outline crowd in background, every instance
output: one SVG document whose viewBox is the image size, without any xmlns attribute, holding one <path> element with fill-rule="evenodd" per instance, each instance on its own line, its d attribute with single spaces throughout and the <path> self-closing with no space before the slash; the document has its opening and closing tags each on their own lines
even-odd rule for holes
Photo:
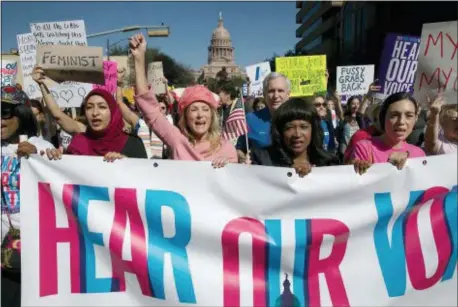
<svg viewBox="0 0 458 307">
<path fill-rule="evenodd" d="M 458 141 L 458 104 L 447 103 L 442 96 L 426 97 L 424 101 L 416 101 L 409 93 L 401 92 L 390 95 L 381 103 L 374 102 L 374 95 L 380 88 L 375 82 L 363 97 L 351 96 L 343 106 L 339 93 L 302 98 L 290 98 L 290 81 L 282 74 L 273 72 L 263 81 L 264 98 L 244 97 L 245 115 L 243 119 L 248 133 L 229 139 L 223 136 L 229 119 L 239 101 L 238 90 L 223 82 L 216 95 L 202 85 L 189 86 L 178 96 L 169 90 L 164 78 L 165 94 L 156 95 L 148 84 L 145 69 L 146 39 L 140 34 L 130 38 L 130 48 L 135 64 L 135 105 L 130 104 L 122 95 L 124 71 L 118 71 L 118 88 L 115 96 L 102 89 L 95 89 L 86 96 L 77 115 L 67 112 L 59 107 L 45 84 L 46 74 L 40 67 L 34 67 L 33 78 L 40 88 L 43 97 L 41 101 L 28 98 L 19 86 L 2 87 L 1 131 L 2 153 L 2 305 L 14 306 L 20 303 L 20 267 L 15 269 L 18 249 L 10 243 L 19 238 L 20 216 L 19 182 L 20 158 L 36 153 L 45 159 L 58 160 L 64 155 L 102 156 L 107 163 L 124 158 L 165 159 L 212 162 L 213 167 L 220 168 L 229 163 L 237 163 L 294 168 L 300 177 L 307 175 L 316 167 L 347 164 L 353 164 L 356 172 L 363 175 L 372 164 L 388 162 L 401 170 L 409 159 L 427 155 L 456 154 Z"/>
</svg>

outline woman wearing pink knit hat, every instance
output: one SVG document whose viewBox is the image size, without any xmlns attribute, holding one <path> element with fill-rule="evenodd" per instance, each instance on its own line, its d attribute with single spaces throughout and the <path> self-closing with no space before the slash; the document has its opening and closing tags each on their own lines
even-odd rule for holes
<svg viewBox="0 0 458 307">
<path fill-rule="evenodd" d="M 135 99 L 149 127 L 170 148 L 173 160 L 212 161 L 213 167 L 221 167 L 229 162 L 237 163 L 237 154 L 234 146 L 221 137 L 217 111 L 218 103 L 211 92 L 206 87 L 198 85 L 186 88 L 178 101 L 178 108 L 180 116 L 178 123 L 178 128 L 171 124 L 160 112 L 159 105 L 153 92 L 148 86 L 145 69 L 145 61 L 146 41 L 141 33 L 130 38 L 130 49 L 134 58 L 136 75 L 136 94 Z"/>
</svg>

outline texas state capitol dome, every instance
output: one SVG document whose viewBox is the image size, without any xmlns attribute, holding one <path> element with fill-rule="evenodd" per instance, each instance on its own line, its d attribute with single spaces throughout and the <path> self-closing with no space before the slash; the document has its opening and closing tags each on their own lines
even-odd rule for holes
<svg viewBox="0 0 458 307">
<path fill-rule="evenodd" d="M 234 76 L 245 76 L 245 74 L 238 65 L 234 62 L 234 53 L 235 49 L 232 45 L 231 37 L 229 31 L 224 27 L 222 14 L 220 13 L 217 27 L 212 32 L 210 44 L 208 48 L 208 54 L 207 65 L 205 65 L 196 73 L 197 78 L 203 74 L 204 78 L 210 77 L 212 78 L 216 78 L 216 74 L 225 67 L 229 77 Z"/>
</svg>

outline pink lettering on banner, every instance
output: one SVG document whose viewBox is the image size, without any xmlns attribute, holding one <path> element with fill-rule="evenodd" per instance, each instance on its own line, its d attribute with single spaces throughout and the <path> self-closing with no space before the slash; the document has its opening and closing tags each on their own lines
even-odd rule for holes
<svg viewBox="0 0 458 307">
<path fill-rule="evenodd" d="M 264 224 L 258 220 L 252 218 L 244 217 L 233 220 L 227 224 L 222 233 L 223 259 L 224 291 L 224 306 L 240 306 L 240 288 L 239 245 L 238 241 L 241 234 L 246 233 L 252 235 L 253 279 L 253 306 L 266 306 L 266 272 L 265 270 L 267 261 L 266 256 L 266 248 L 268 240 Z"/>
<path fill-rule="evenodd" d="M 104 61 L 103 64 L 104 70 L 105 84 L 103 85 L 95 84 L 93 85 L 93 89 L 100 89 L 98 88 L 104 89 L 113 94 L 117 93 L 116 92 L 117 84 L 117 63 L 113 61 Z"/>
<path fill-rule="evenodd" d="M 112 264 L 113 276 L 119 283 L 118 291 L 124 292 L 126 288 L 125 276 L 124 272 L 134 273 L 137 277 L 143 294 L 152 297 L 151 287 L 149 282 L 146 243 L 146 237 L 145 232 L 138 207 L 135 189 L 115 189 L 115 212 L 113 226 L 111 231 L 109 247 L 112 254 Z M 122 260 L 122 253 L 127 221 L 127 216 L 130 224 L 131 240 L 131 261 Z"/>
<path fill-rule="evenodd" d="M 428 289 L 440 281 L 447 267 L 452 250 L 452 244 L 450 238 L 443 206 L 444 200 L 449 190 L 443 187 L 436 187 L 426 190 L 419 202 L 420 202 L 412 211 L 409 215 L 406 225 L 405 247 L 408 270 L 413 288 L 419 290 Z M 434 239 L 436 246 L 438 258 L 438 262 L 436 270 L 432 276 L 428 278 L 426 275 L 426 268 L 421 247 L 418 224 L 418 214 L 421 207 L 429 201 L 432 201 L 430 216 Z"/>
<path fill-rule="evenodd" d="M 71 282 L 71 289 L 72 293 L 80 293 L 80 278 L 81 274 L 80 267 L 80 242 L 78 234 L 78 224 L 72 210 L 74 196 L 72 185 L 65 185 L 63 193 L 63 202 L 67 213 L 69 228 L 57 227 L 56 220 L 56 213 L 54 201 L 49 183 L 38 183 L 39 203 L 39 238 L 40 244 L 39 253 L 40 297 L 58 294 L 58 261 L 57 244 L 64 242 L 70 243 L 70 260 Z"/>
<path fill-rule="evenodd" d="M 308 272 L 309 298 L 309 306 L 321 306 L 320 290 L 319 285 L 319 274 L 323 273 L 326 279 L 331 299 L 333 306 L 350 306 L 345 287 L 339 267 L 345 255 L 348 240 L 350 232 L 349 228 L 345 224 L 340 221 L 332 219 L 311 219 L 311 244 L 309 253 Z M 335 238 L 330 255 L 326 258 L 320 260 L 320 251 L 323 241 L 324 235 L 328 234 L 334 236 Z"/>
</svg>

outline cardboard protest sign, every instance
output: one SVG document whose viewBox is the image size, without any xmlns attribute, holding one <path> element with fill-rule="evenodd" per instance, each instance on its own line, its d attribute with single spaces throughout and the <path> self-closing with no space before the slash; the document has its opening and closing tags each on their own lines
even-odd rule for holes
<svg viewBox="0 0 458 307">
<path fill-rule="evenodd" d="M 341 66 L 337 67 L 337 72 L 336 87 L 338 93 L 345 95 L 361 95 L 367 93 L 370 85 L 374 79 L 374 65 L 361 65 L 357 66 Z"/>
<path fill-rule="evenodd" d="M 73 46 L 62 46 L 58 45 L 54 46 L 44 45 L 38 45 L 37 52 L 37 64 L 42 67 L 48 77 L 57 82 L 68 81 L 74 81 L 101 84 L 101 85 L 105 84 L 103 65 L 103 49 L 99 47 Z"/>
<path fill-rule="evenodd" d="M 50 22 L 30 24 L 31 31 L 39 45 L 48 45 L 83 46 L 87 46 L 87 41 L 84 22 L 83 20 L 78 20 L 74 21 Z M 85 83 L 70 81 L 66 81 L 49 87 L 57 103 L 63 108 L 76 107 L 80 107 L 85 96 L 81 96 L 82 93 L 86 94 L 92 89 L 93 85 L 89 83 Z"/>
<path fill-rule="evenodd" d="M 264 62 L 258 64 L 247 66 L 246 69 L 247 76 L 249 77 L 251 83 L 250 86 L 250 95 L 257 97 L 263 97 L 263 81 L 271 71 L 270 64 L 269 62 Z"/>
<path fill-rule="evenodd" d="M 311 96 L 318 92 L 326 91 L 327 87 L 327 81 L 325 76 L 326 66 L 326 55 L 320 55 L 316 56 L 281 57 L 275 59 L 276 63 L 276 71 L 285 75 L 291 82 L 291 97 L 304 96 Z"/>
<path fill-rule="evenodd" d="M 104 85 L 100 85 L 94 84 L 93 89 L 100 88 L 104 89 L 111 93 L 115 94 L 116 93 L 117 83 L 117 63 L 113 61 L 104 61 L 103 63 L 104 77 Z"/>
<path fill-rule="evenodd" d="M 34 37 L 32 33 L 26 33 L 17 35 L 18 48 L 22 70 L 23 78 L 23 89 L 30 98 L 41 98 L 42 96 L 41 92 L 38 85 L 32 78 L 32 72 L 34 67 L 36 63 L 36 42 Z"/>
<path fill-rule="evenodd" d="M 414 92 L 417 101 L 424 103 L 426 102 L 426 94 L 433 98 L 439 92 L 443 92 L 447 103 L 452 104 L 456 104 L 458 100 L 457 94 L 458 86 L 457 74 L 458 58 L 458 51 L 457 20 L 451 22 L 447 22 L 424 24 L 422 30 L 420 49 L 418 60 L 418 67 L 415 79 Z"/>
<path fill-rule="evenodd" d="M 32 33 L 36 40 L 38 45 L 59 45 L 82 46 L 87 46 L 87 41 L 84 20 L 77 20 L 75 21 L 49 22 L 41 23 L 33 23 L 30 25 Z"/>
<path fill-rule="evenodd" d="M 1 63 L 1 86 L 8 86 L 15 85 L 16 81 L 15 81 L 18 68 L 17 65 L 17 61 L 7 60 L 3 60 L 2 58 Z"/>
<path fill-rule="evenodd" d="M 382 55 L 378 72 L 378 77 L 381 88 L 379 94 L 384 97 L 391 95 L 391 94 L 403 91 L 413 93 L 413 88 L 418 62 L 417 64 L 420 47 L 420 37 L 414 36 L 399 35 L 395 33 L 388 33 L 385 39 Z"/>
<path fill-rule="evenodd" d="M 156 94 L 160 94 L 165 93 L 165 86 L 162 80 L 164 76 L 163 70 L 163 66 L 162 62 L 152 62 L 148 64 L 148 70 L 147 75 L 148 81 L 151 85 L 153 89 Z"/>
</svg>

